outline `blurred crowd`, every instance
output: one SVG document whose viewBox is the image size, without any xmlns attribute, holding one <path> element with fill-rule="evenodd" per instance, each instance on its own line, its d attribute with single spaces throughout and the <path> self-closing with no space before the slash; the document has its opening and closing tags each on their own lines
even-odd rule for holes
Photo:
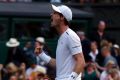
<svg viewBox="0 0 120 80">
<path fill-rule="evenodd" d="M 81 40 L 82 47 L 84 56 L 85 57 L 86 65 L 84 71 L 82 75 L 82 80 L 120 80 L 120 69 L 119 71 L 120 65 L 120 48 L 118 44 L 112 39 L 110 35 L 106 33 L 105 28 L 106 30 L 106 25 L 105 21 L 99 21 L 98 26 L 97 24 L 97 29 L 91 32 L 86 36 L 86 33 L 83 31 L 78 31 L 76 32 L 80 38 Z M 54 69 L 49 66 L 43 61 L 42 61 L 39 56 L 41 54 L 36 51 L 40 49 L 46 53 L 46 54 L 51 56 L 51 52 L 47 45 L 46 44 L 45 39 L 42 37 L 37 37 L 34 42 L 30 41 L 26 42 L 26 43 L 23 48 L 21 48 L 19 47 L 21 43 L 15 38 L 10 38 L 9 41 L 6 42 L 6 47 L 8 47 L 8 53 L 7 58 L 5 64 L 0 64 L 0 80 L 54 80 L 55 78 L 55 69 Z M 36 48 L 36 46 L 38 46 L 41 48 Z"/>
<path fill-rule="evenodd" d="M 57 3 L 81 3 L 79 4 L 88 3 L 116 3 L 120 2 L 119 0 L 0 0 L 0 2 L 44 2 Z"/>
</svg>

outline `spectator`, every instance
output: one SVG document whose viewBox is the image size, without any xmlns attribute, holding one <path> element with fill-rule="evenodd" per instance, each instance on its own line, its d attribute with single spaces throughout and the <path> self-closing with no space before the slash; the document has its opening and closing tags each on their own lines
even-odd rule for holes
<svg viewBox="0 0 120 80">
<path fill-rule="evenodd" d="M 16 75 L 16 73 L 18 69 L 18 68 L 15 64 L 11 62 L 12 63 L 7 64 L 6 66 L 6 70 L 4 72 L 5 75 L 3 76 L 3 80 L 9 80 L 12 75 Z"/>
<path fill-rule="evenodd" d="M 100 46 L 101 40 L 106 39 L 108 39 L 108 36 L 105 32 L 106 27 L 106 23 L 104 21 L 100 21 L 99 23 L 96 31 L 91 33 L 90 35 L 92 35 L 88 37 L 91 39 L 89 40 L 96 41 L 98 45 L 98 49 L 100 50 Z"/>
<path fill-rule="evenodd" d="M 114 54 L 113 55 L 116 59 L 118 63 L 118 64 L 120 68 L 120 49 L 118 44 L 114 44 L 113 47 Z"/>
<path fill-rule="evenodd" d="M 8 48 L 8 53 L 6 63 L 7 64 L 10 62 L 16 63 L 14 64 L 18 66 L 23 62 L 24 62 L 25 58 L 23 51 L 18 47 L 20 45 L 20 41 L 19 43 L 16 38 L 10 38 L 10 39 L 6 44 L 6 45 Z"/>
<path fill-rule="evenodd" d="M 117 68 L 117 66 L 115 66 L 115 65 L 114 61 L 110 61 L 112 60 L 108 61 L 105 67 L 107 68 L 101 73 L 100 80 L 108 80 L 108 73 L 109 75 L 108 71 L 113 68 L 115 67 Z"/>
<path fill-rule="evenodd" d="M 90 52 L 90 44 L 91 44 L 90 40 L 86 38 L 85 33 L 82 31 L 77 31 L 77 35 L 80 37 L 82 46 L 83 53 L 85 57 L 86 62 L 87 61 L 89 61 L 90 57 L 88 56 Z"/>
<path fill-rule="evenodd" d="M 97 48 L 97 44 L 94 40 L 94 42 L 91 42 L 91 53 L 90 51 L 89 55 L 92 59 L 93 62 L 97 61 L 96 60 L 96 58 L 99 53 L 98 49 Z"/>
<path fill-rule="evenodd" d="M 26 64 L 25 63 L 21 63 L 21 64 L 18 70 L 17 74 L 18 80 L 25 80 L 26 78 L 25 72 L 26 68 Z"/>
<path fill-rule="evenodd" d="M 120 71 L 117 69 L 113 69 L 115 68 L 111 69 L 108 71 L 108 80 L 120 80 Z"/>
<path fill-rule="evenodd" d="M 38 45 L 39 47 L 37 50 L 39 50 L 43 51 L 43 46 L 44 48 L 45 41 L 43 37 L 37 37 L 36 40 L 35 44 L 36 48 Z M 45 63 L 45 62 L 41 60 L 39 56 L 40 54 L 41 53 L 36 53 L 36 51 L 35 49 L 35 53 L 37 60 L 37 64 L 39 65 L 43 65 L 44 67 Z"/>
<path fill-rule="evenodd" d="M 41 60 L 40 55 L 40 53 L 37 53 L 37 50 L 35 50 L 36 60 L 37 58 L 37 64 L 43 66 L 47 68 L 47 74 L 48 74 L 50 78 L 54 79 L 55 77 L 55 72 L 56 74 L 55 70 L 56 69 L 54 69 L 49 66 L 47 66 L 45 62 Z M 37 49 L 45 52 L 45 53 L 50 55 L 51 52 L 48 50 L 48 47 L 46 47 L 44 38 L 42 37 L 37 37 L 36 39 L 35 46 L 40 48 Z"/>
<path fill-rule="evenodd" d="M 28 79 L 32 78 L 32 80 L 36 80 L 38 73 L 39 72 L 44 73 L 42 74 L 46 74 L 46 68 L 41 66 L 37 65 L 36 58 L 32 56 L 30 56 L 28 62 L 29 60 L 29 64 L 30 66 L 26 71 L 26 78 Z"/>
<path fill-rule="evenodd" d="M 101 52 L 104 58 L 105 58 L 103 64 L 104 67 L 108 62 L 109 61 L 111 60 L 112 61 L 117 65 L 117 62 L 115 58 L 111 55 L 111 51 L 109 47 L 108 46 L 104 46 L 101 50 Z"/>
<path fill-rule="evenodd" d="M 30 51 L 32 48 L 32 44 L 29 40 L 28 43 L 27 41 L 24 47 L 23 46 L 23 51 L 26 53 Z"/>
<path fill-rule="evenodd" d="M 100 46 L 101 48 L 105 46 L 109 46 L 109 44 L 108 40 L 104 39 L 102 40 L 101 41 Z"/>
<path fill-rule="evenodd" d="M 83 80 L 99 80 L 100 74 L 96 67 L 95 68 L 95 64 L 93 63 L 88 63 L 85 70 L 83 78 Z"/>
<path fill-rule="evenodd" d="M 18 80 L 18 77 L 16 75 L 12 75 L 12 77 L 11 75 L 9 80 Z"/>
</svg>

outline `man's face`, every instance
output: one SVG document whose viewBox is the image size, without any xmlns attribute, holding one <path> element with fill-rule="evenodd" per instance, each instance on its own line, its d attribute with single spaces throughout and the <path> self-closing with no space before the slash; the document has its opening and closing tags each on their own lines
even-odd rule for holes
<svg viewBox="0 0 120 80">
<path fill-rule="evenodd" d="M 59 13 L 54 11 L 51 15 L 51 26 L 54 27 L 58 27 L 59 26 L 61 21 L 61 17 Z"/>
<path fill-rule="evenodd" d="M 43 44 L 37 41 L 35 43 L 35 47 L 43 48 Z"/>
<path fill-rule="evenodd" d="M 97 49 L 97 46 L 95 42 L 92 42 L 91 45 L 91 50 L 93 50 L 93 51 Z"/>
<path fill-rule="evenodd" d="M 39 55 L 43 49 L 44 46 L 40 43 L 36 41 L 35 44 L 35 48 L 34 53 L 37 55 Z"/>
<path fill-rule="evenodd" d="M 109 52 L 107 51 L 109 50 L 106 49 L 102 50 L 101 54 L 102 52 L 102 56 L 106 57 L 106 54 Z"/>
<path fill-rule="evenodd" d="M 106 27 L 106 26 L 105 22 L 101 21 L 101 23 L 100 21 L 98 27 L 99 31 L 104 31 Z"/>
</svg>

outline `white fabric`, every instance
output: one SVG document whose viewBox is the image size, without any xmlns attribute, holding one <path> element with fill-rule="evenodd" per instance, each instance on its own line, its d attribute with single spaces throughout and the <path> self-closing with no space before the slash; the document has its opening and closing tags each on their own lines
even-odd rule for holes
<svg viewBox="0 0 120 80">
<path fill-rule="evenodd" d="M 92 61 L 95 61 L 96 59 L 96 57 L 98 54 L 99 53 L 97 49 L 94 54 L 92 51 L 89 53 L 89 57 L 90 55 L 92 57 Z"/>
<path fill-rule="evenodd" d="M 71 21 L 72 19 L 72 12 L 70 8 L 64 5 L 62 5 L 57 7 L 54 5 L 52 5 L 53 10 L 54 10 L 62 14 L 63 14 L 63 16 L 68 20 L 66 21 Z"/>
<path fill-rule="evenodd" d="M 108 79 L 107 75 L 108 76 L 107 72 L 105 71 L 104 71 L 101 73 L 100 80 L 107 80 Z"/>
<path fill-rule="evenodd" d="M 71 80 L 76 80 L 76 79 L 78 76 L 79 75 L 75 72 L 72 72 L 69 77 L 68 79 Z"/>
<path fill-rule="evenodd" d="M 34 68 L 31 68 L 31 67 L 26 70 L 26 76 L 27 78 L 31 76 L 30 75 L 34 72 L 38 72 L 39 71 L 45 74 L 46 74 L 46 68 L 38 65 Z"/>
<path fill-rule="evenodd" d="M 40 55 L 39 55 L 42 60 L 46 62 L 44 63 L 49 63 L 49 62 L 51 59 L 51 57 L 45 54 L 43 50 L 42 54 L 41 52 Z"/>
<path fill-rule="evenodd" d="M 69 27 L 60 37 L 58 41 L 56 53 L 56 67 L 57 71 L 56 69 L 57 73 L 56 76 L 56 80 L 66 80 L 63 78 L 68 78 L 69 76 L 73 71 L 73 69 L 75 65 L 75 61 L 73 57 L 73 55 L 80 53 L 82 53 L 82 49 L 80 41 L 80 39 L 74 31 L 72 31 Z"/>
<path fill-rule="evenodd" d="M 83 80 L 81 78 L 81 74 L 74 80 Z M 58 80 L 69 80 L 69 77 L 67 78 L 55 79 Z"/>
</svg>

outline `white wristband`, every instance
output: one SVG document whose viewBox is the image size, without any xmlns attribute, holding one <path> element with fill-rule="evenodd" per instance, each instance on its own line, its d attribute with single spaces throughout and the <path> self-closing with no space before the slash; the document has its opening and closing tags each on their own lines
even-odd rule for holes
<svg viewBox="0 0 120 80">
<path fill-rule="evenodd" d="M 40 54 L 40 58 L 47 63 L 49 63 L 49 62 L 51 59 L 51 57 L 47 55 L 43 52 Z"/>
<path fill-rule="evenodd" d="M 76 72 L 72 72 L 69 78 L 69 80 L 77 80 L 75 79 L 79 76 L 78 75 Z"/>
</svg>

